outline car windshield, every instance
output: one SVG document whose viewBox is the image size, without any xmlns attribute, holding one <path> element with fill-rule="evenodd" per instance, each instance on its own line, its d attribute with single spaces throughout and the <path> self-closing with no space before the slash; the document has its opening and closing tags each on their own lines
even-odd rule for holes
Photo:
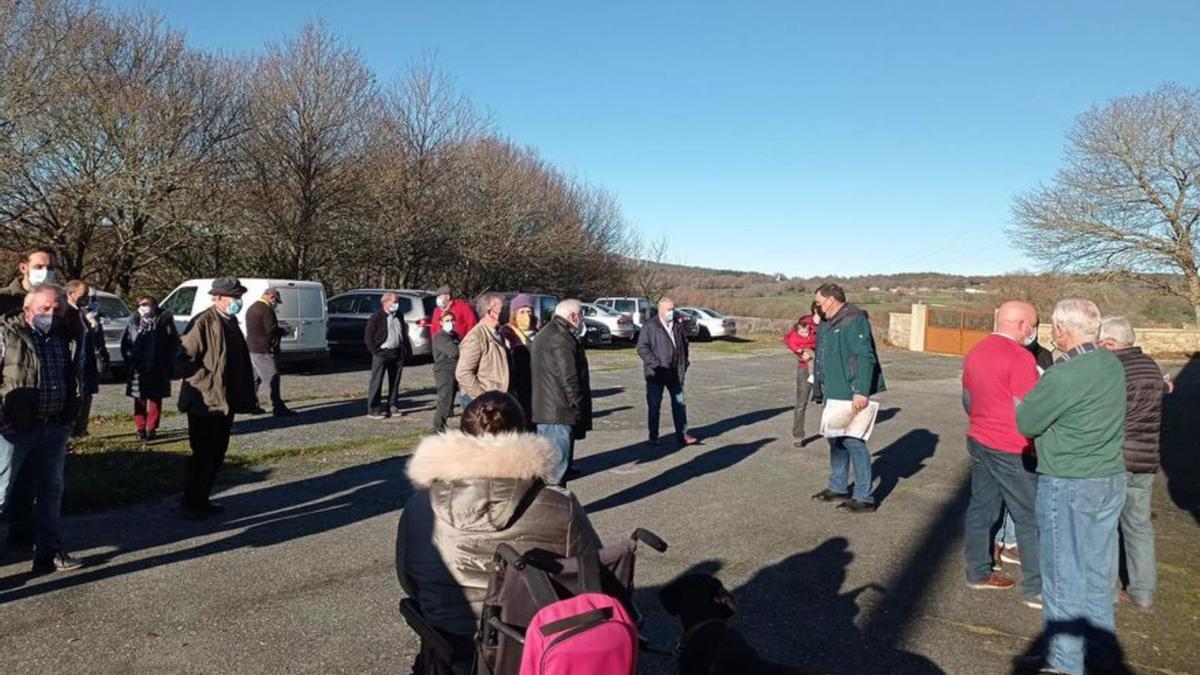
<svg viewBox="0 0 1200 675">
<path fill-rule="evenodd" d="M 587 307 L 594 309 L 596 315 L 601 316 L 615 316 L 619 313 L 613 311 L 609 308 L 598 305 L 590 305 Z"/>
<path fill-rule="evenodd" d="M 131 313 L 125 304 L 120 298 L 105 296 L 98 296 L 99 307 L 98 312 L 103 316 L 108 318 L 119 319 L 129 317 Z"/>
<path fill-rule="evenodd" d="M 702 311 L 706 313 L 713 318 L 726 318 L 722 314 L 710 308 L 702 308 Z"/>
</svg>

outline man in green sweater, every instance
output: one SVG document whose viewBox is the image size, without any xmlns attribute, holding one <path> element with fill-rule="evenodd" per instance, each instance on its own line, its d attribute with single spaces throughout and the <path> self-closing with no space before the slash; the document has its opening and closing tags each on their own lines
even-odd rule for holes
<svg viewBox="0 0 1200 675">
<path fill-rule="evenodd" d="M 1126 481 L 1122 452 L 1126 398 L 1124 369 L 1115 355 L 1097 345 L 1102 315 L 1095 304 L 1085 299 L 1060 300 L 1053 311 L 1053 342 L 1063 355 L 1016 408 L 1017 427 L 1023 435 L 1035 439 L 1039 474 L 1036 505 L 1043 589 L 1046 654 L 1041 655 L 1051 672 L 1083 674 L 1085 653 L 1089 664 L 1100 667 L 1117 665 L 1111 569 L 1117 546 L 1117 523 L 1125 501 Z"/>
</svg>

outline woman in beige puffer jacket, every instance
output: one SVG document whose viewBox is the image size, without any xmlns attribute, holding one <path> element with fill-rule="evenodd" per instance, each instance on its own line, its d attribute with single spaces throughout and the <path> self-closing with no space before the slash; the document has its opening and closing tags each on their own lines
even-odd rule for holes
<svg viewBox="0 0 1200 675">
<path fill-rule="evenodd" d="M 546 484 L 557 457 L 547 440 L 535 435 L 515 432 L 524 426 L 524 413 L 514 398 L 507 393 L 490 391 L 472 401 L 463 412 L 462 429 L 424 438 L 407 466 L 408 477 L 418 490 L 408 501 L 401 516 L 397 539 L 396 567 L 401 586 L 419 605 L 428 623 L 443 631 L 461 636 L 471 636 L 477 627 L 488 582 L 488 566 L 499 544 L 506 543 L 522 553 L 536 548 L 561 556 L 576 556 L 586 550 L 599 550 L 601 543 L 582 507 L 572 492 Z"/>
</svg>

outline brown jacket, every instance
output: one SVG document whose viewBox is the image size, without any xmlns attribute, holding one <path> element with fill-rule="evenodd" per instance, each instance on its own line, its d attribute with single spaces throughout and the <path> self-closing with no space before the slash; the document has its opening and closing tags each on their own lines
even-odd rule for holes
<svg viewBox="0 0 1200 675">
<path fill-rule="evenodd" d="M 177 370 L 183 379 L 177 406 L 181 412 L 195 414 L 228 414 L 253 412 L 257 406 L 252 369 L 245 340 L 235 318 L 221 316 L 221 310 L 214 306 L 196 317 L 187 331 L 182 337 L 178 354 Z"/>
<path fill-rule="evenodd" d="M 477 397 L 489 390 L 508 391 L 510 382 L 508 347 L 496 330 L 481 322 L 476 324 L 461 342 L 459 348 L 459 359 L 455 374 L 461 390 L 470 397 Z"/>
<path fill-rule="evenodd" d="M 439 630 L 470 636 L 476 629 L 488 583 L 488 567 L 499 544 L 506 543 L 523 553 L 535 548 L 560 556 L 576 556 L 587 550 L 598 550 L 601 543 L 579 501 L 567 490 L 545 484 L 558 456 L 546 440 L 531 433 L 473 437 L 454 431 L 425 438 L 408 464 L 407 475 L 418 491 L 412 495 L 402 513 L 397 534 L 396 570 L 405 593 L 417 600 L 426 619 Z"/>
</svg>

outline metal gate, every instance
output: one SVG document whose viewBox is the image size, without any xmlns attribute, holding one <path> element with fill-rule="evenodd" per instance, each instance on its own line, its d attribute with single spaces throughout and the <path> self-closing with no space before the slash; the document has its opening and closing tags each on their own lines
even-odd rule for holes
<svg viewBox="0 0 1200 675">
<path fill-rule="evenodd" d="M 994 329 L 994 312 L 971 311 L 942 308 L 930 308 L 927 313 L 925 332 L 925 351 L 950 355 L 964 355 L 979 342 L 989 335 Z"/>
</svg>

